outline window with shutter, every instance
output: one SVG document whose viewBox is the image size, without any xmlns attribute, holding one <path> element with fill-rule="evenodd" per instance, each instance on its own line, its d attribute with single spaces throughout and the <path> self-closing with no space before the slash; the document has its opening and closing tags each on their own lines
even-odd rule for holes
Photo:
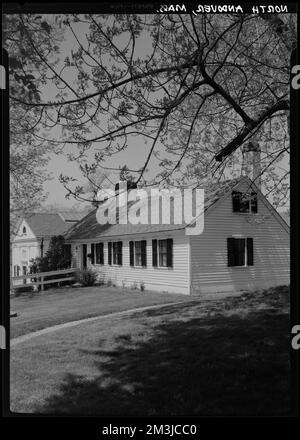
<svg viewBox="0 0 300 440">
<path fill-rule="evenodd" d="M 162 240 L 152 240 L 152 254 L 153 266 L 155 267 L 159 266 L 160 267 L 173 267 L 173 239 L 164 239 Z"/>
<path fill-rule="evenodd" d="M 228 266 L 244 266 L 244 267 L 253 265 L 253 238 L 238 238 L 228 237 L 227 240 L 227 248 L 228 262 Z"/>
<path fill-rule="evenodd" d="M 257 208 L 257 193 L 255 192 L 247 193 L 243 193 L 239 191 L 232 191 L 232 200 L 233 212 L 246 213 L 257 213 L 258 209 Z"/>
<path fill-rule="evenodd" d="M 133 244 L 135 244 L 135 249 L 134 247 L 135 255 L 135 265 L 138 266 L 142 266 L 142 256 L 141 241 L 137 241 Z"/>
<path fill-rule="evenodd" d="M 122 243 L 121 241 L 119 242 L 113 242 L 112 245 L 112 256 L 113 264 L 116 265 L 122 265 Z"/>
<path fill-rule="evenodd" d="M 163 267 L 167 267 L 167 240 L 159 240 L 159 266 Z"/>
<path fill-rule="evenodd" d="M 147 261 L 146 254 L 146 245 L 147 241 L 146 240 L 142 240 L 140 241 L 132 241 L 129 243 L 130 251 L 130 265 L 133 266 L 146 266 L 146 259 Z"/>
</svg>

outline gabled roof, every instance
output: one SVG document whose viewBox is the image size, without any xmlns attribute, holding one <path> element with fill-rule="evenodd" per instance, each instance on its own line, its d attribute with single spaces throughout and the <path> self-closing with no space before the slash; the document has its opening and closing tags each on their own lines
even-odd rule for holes
<svg viewBox="0 0 300 440">
<path fill-rule="evenodd" d="M 62 219 L 58 213 L 33 213 L 31 214 L 27 214 L 24 218 L 30 228 L 37 238 L 45 237 L 49 237 L 57 235 L 62 235 L 70 228 L 70 224 L 69 224 L 62 220 Z"/>
<path fill-rule="evenodd" d="M 27 213 L 16 222 L 16 230 L 18 231 L 24 219 L 34 235 L 38 238 L 48 238 L 59 235 L 64 235 L 70 227 L 72 227 L 79 220 L 86 216 L 86 213 L 82 212 L 73 212 L 64 211 L 60 212 L 56 212 L 48 213 L 50 212 L 40 213 Z M 17 238 L 17 234 L 14 234 L 12 238 L 13 239 Z"/>
<path fill-rule="evenodd" d="M 152 224 L 139 224 L 135 225 L 130 223 L 126 224 L 110 224 L 102 225 L 98 223 L 96 216 L 97 209 L 95 209 L 70 229 L 65 235 L 65 239 L 69 241 L 88 239 L 98 239 L 104 237 L 118 236 L 136 234 L 142 234 L 154 232 L 174 231 L 175 230 L 184 229 L 187 225 L 186 223 L 176 224 Z M 211 183 L 201 187 L 205 189 L 205 198 L 204 207 L 205 211 L 211 207 L 230 190 L 238 184 L 245 177 L 241 177 L 236 179 L 232 179 L 212 184 Z M 173 219 L 172 204 L 171 206 L 171 219 Z"/>
</svg>

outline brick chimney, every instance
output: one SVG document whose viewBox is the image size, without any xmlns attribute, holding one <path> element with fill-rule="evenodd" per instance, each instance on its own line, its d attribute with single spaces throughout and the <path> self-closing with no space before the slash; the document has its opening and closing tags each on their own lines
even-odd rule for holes
<svg viewBox="0 0 300 440">
<path fill-rule="evenodd" d="M 244 145 L 242 149 L 243 159 L 242 166 L 242 170 L 241 174 L 247 176 L 253 180 L 256 185 L 260 190 L 261 186 L 261 151 L 258 141 L 250 141 L 249 143 Z"/>
</svg>

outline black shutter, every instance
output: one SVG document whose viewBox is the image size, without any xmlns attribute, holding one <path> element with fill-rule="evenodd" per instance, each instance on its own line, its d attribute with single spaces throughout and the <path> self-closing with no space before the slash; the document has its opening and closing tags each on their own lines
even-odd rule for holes
<svg viewBox="0 0 300 440">
<path fill-rule="evenodd" d="M 104 264 L 104 244 L 102 243 L 100 243 L 100 264 Z"/>
<path fill-rule="evenodd" d="M 94 266 L 95 262 L 95 246 L 93 242 L 91 245 L 91 264 L 93 264 Z"/>
<path fill-rule="evenodd" d="M 153 267 L 157 267 L 157 240 L 155 239 L 156 240 L 152 240 L 152 261 Z"/>
<path fill-rule="evenodd" d="M 134 243 L 135 242 L 131 241 L 129 243 L 129 252 L 130 262 L 130 266 L 134 266 Z"/>
<path fill-rule="evenodd" d="M 108 264 L 111 265 L 112 265 L 112 242 L 108 242 Z"/>
<path fill-rule="evenodd" d="M 237 191 L 232 191 L 232 198 L 233 212 L 240 212 L 240 207 L 241 193 Z"/>
<path fill-rule="evenodd" d="M 142 266 L 146 266 L 147 264 L 147 263 L 146 246 L 147 242 L 146 240 L 142 240 L 141 243 L 141 258 Z"/>
<path fill-rule="evenodd" d="M 253 238 L 249 238 L 248 236 L 247 241 L 247 264 L 248 266 L 252 266 L 254 265 L 253 250 Z"/>
<path fill-rule="evenodd" d="M 96 246 L 96 264 L 104 264 L 104 256 L 103 243 L 97 243 Z"/>
<path fill-rule="evenodd" d="M 253 213 L 257 213 L 258 212 L 257 207 L 257 193 L 253 192 L 251 194 L 251 210 Z"/>
<path fill-rule="evenodd" d="M 122 265 L 122 242 L 118 242 L 117 246 L 118 258 L 117 264 L 120 265 Z"/>
<path fill-rule="evenodd" d="M 234 243 L 235 239 L 233 238 L 227 238 L 227 246 L 228 262 L 228 266 L 235 266 L 235 264 Z"/>
<path fill-rule="evenodd" d="M 173 267 L 173 239 L 167 239 L 167 267 Z"/>
</svg>

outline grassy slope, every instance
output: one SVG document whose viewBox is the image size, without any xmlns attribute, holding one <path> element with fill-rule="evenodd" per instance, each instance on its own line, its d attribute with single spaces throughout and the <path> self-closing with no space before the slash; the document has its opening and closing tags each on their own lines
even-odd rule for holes
<svg viewBox="0 0 300 440">
<path fill-rule="evenodd" d="M 290 389 L 288 288 L 281 288 L 217 301 L 188 303 L 135 314 L 128 318 L 118 318 L 81 325 L 71 329 L 67 329 L 23 343 L 11 351 L 11 410 L 18 412 L 117 415 L 261 415 L 289 414 L 289 397 Z"/>
<path fill-rule="evenodd" d="M 39 292 L 29 295 L 28 294 L 11 298 L 11 310 L 16 311 L 19 315 L 11 320 L 11 336 L 12 338 L 50 326 L 66 322 L 123 310 L 155 304 L 175 302 L 183 300 L 189 300 L 189 296 L 144 291 L 125 289 L 110 287 L 90 287 L 88 288 L 79 288 L 53 289 L 43 292 Z"/>
</svg>

